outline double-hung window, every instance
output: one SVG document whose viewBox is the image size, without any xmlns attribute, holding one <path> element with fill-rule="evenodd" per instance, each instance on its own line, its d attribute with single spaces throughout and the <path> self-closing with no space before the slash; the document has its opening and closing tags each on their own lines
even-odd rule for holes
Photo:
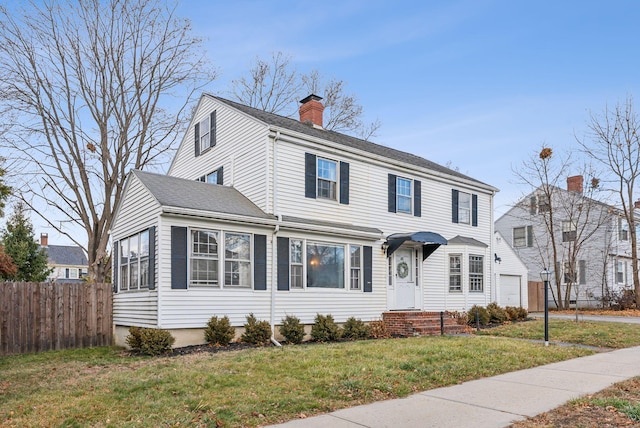
<svg viewBox="0 0 640 428">
<path fill-rule="evenodd" d="M 210 147 L 211 129 L 211 123 L 210 121 L 211 119 L 208 115 L 206 118 L 199 122 L 200 136 L 199 135 L 200 141 L 200 151 L 201 153 Z"/>
<path fill-rule="evenodd" d="M 218 286 L 219 240 L 218 242 L 219 233 L 215 231 L 195 230 L 191 230 L 191 286 Z"/>
<path fill-rule="evenodd" d="M 150 252 L 149 243 L 149 231 L 146 230 L 121 240 L 119 244 L 119 275 L 118 277 L 120 290 L 129 290 L 148 289 L 150 280 L 149 275 L 149 256 Z M 78 276 L 78 269 L 73 269 L 70 273 L 77 278 Z"/>
<path fill-rule="evenodd" d="M 350 290 L 361 290 L 362 274 L 362 266 L 361 262 L 362 246 L 352 245 L 349 247 L 350 251 Z"/>
<path fill-rule="evenodd" d="M 459 192 L 458 197 L 458 223 L 469 224 L 471 223 L 471 194 L 463 192 Z"/>
<path fill-rule="evenodd" d="M 577 237 L 577 227 L 574 221 L 562 221 L 562 234 L 563 242 L 575 241 Z"/>
<path fill-rule="evenodd" d="M 576 283 L 578 278 L 577 271 L 575 264 L 576 263 L 564 262 L 563 267 L 564 265 L 563 276 L 563 283 L 566 284 L 574 284 Z"/>
<path fill-rule="evenodd" d="M 616 264 L 616 283 L 620 284 L 624 283 L 625 269 L 624 263 L 622 260 L 618 260 Z"/>
<path fill-rule="evenodd" d="M 317 158 L 317 197 L 327 199 L 336 200 L 337 196 L 337 166 L 336 162 L 321 158 Z"/>
<path fill-rule="evenodd" d="M 450 254 L 449 257 L 449 292 L 462 292 L 462 254 Z"/>
<path fill-rule="evenodd" d="M 483 269 L 483 256 L 477 255 L 469 255 L 469 292 L 483 292 L 483 282 L 484 278 Z"/>
<path fill-rule="evenodd" d="M 303 240 L 293 239 L 290 242 L 290 285 L 291 289 L 300 289 L 304 288 L 303 263 Z"/>
<path fill-rule="evenodd" d="M 341 245 L 322 243 L 307 242 L 306 256 L 307 270 L 307 287 L 328 288 L 345 288 L 344 282 L 345 264 L 345 247 Z"/>
<path fill-rule="evenodd" d="M 411 214 L 412 212 L 412 181 L 408 179 L 397 177 L 396 184 L 396 211 Z"/>
<path fill-rule="evenodd" d="M 225 233 L 225 286 L 244 287 L 251 287 L 251 236 L 248 234 L 234 233 Z"/>
<path fill-rule="evenodd" d="M 622 219 L 619 219 L 618 221 L 619 239 L 623 241 L 627 241 L 629 238 L 628 239 L 629 234 L 629 230 L 628 223 Z"/>
</svg>

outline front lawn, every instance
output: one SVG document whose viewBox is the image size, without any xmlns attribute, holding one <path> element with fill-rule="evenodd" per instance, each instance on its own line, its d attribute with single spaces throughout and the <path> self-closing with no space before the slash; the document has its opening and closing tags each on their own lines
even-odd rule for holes
<svg viewBox="0 0 640 428">
<path fill-rule="evenodd" d="M 424 337 L 250 349 L 212 354 L 203 353 L 161 358 L 132 357 L 115 348 L 99 348 L 5 357 L 0 357 L 0 427 L 43 426 L 130 426 L 145 427 L 168 426 L 256 426 L 279 422 L 384 399 L 407 396 L 411 393 L 590 354 L 588 349 L 548 346 L 528 342 L 483 337 Z"/>
<path fill-rule="evenodd" d="M 608 348 L 623 348 L 640 345 L 640 326 L 633 324 L 610 322 L 575 321 L 571 320 L 549 319 L 549 342 L 563 342 Z M 505 325 L 476 332 L 475 334 L 517 338 L 544 340 L 544 322 L 542 318 L 529 321 Z"/>
</svg>

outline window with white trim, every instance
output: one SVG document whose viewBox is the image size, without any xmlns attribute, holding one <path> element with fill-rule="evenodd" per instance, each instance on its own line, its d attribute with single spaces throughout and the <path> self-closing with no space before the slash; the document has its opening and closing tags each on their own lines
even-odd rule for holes
<svg viewBox="0 0 640 428">
<path fill-rule="evenodd" d="M 514 228 L 513 229 L 513 240 L 514 248 L 519 248 L 528 246 L 527 245 L 527 228 L 525 227 L 516 227 Z"/>
<path fill-rule="evenodd" d="M 225 286 L 242 287 L 251 287 L 252 280 L 251 271 L 251 236 L 247 234 L 225 232 L 225 249 Z"/>
<path fill-rule="evenodd" d="M 344 280 L 345 266 L 345 246 L 333 244 L 314 242 L 307 242 L 306 254 L 307 272 L 307 287 L 328 288 L 345 288 Z"/>
<path fill-rule="evenodd" d="M 337 162 L 317 157 L 317 197 L 320 198 L 335 200 L 337 199 Z"/>
<path fill-rule="evenodd" d="M 401 212 L 411 214 L 412 212 L 412 181 L 408 179 L 397 177 L 396 182 L 396 212 Z"/>
<path fill-rule="evenodd" d="M 577 267 L 574 262 L 573 264 L 569 262 L 563 262 L 563 284 L 573 284 L 577 283 L 578 276 Z"/>
<path fill-rule="evenodd" d="M 449 254 L 449 292 L 462 292 L 462 254 Z"/>
<path fill-rule="evenodd" d="M 202 153 L 210 147 L 211 129 L 210 116 L 206 116 L 203 120 L 199 122 L 200 142 L 200 152 Z"/>
<path fill-rule="evenodd" d="M 619 239 L 625 241 L 627 241 L 629 236 L 629 230 L 628 223 L 624 220 L 619 218 L 618 223 Z"/>
<path fill-rule="evenodd" d="M 469 292 L 483 292 L 484 274 L 484 270 L 483 261 L 484 257 L 480 255 L 469 255 Z"/>
<path fill-rule="evenodd" d="M 349 245 L 350 253 L 350 290 L 360 290 L 362 281 L 362 268 L 361 261 L 362 247 L 357 245 Z"/>
<path fill-rule="evenodd" d="M 124 291 L 128 290 L 149 289 L 149 231 L 145 230 L 120 241 L 119 254 L 119 290 Z M 69 273 L 71 278 L 78 278 L 78 269 L 71 269 Z"/>
<path fill-rule="evenodd" d="M 625 265 L 624 261 L 620 260 L 619 259 L 616 263 L 616 283 L 621 284 L 625 282 Z"/>
<path fill-rule="evenodd" d="M 471 194 L 463 192 L 458 192 L 458 223 L 467 224 L 471 224 Z"/>
<path fill-rule="evenodd" d="M 290 239 L 290 289 L 304 289 L 303 254 L 303 241 L 298 239 Z"/>
<path fill-rule="evenodd" d="M 575 241 L 577 237 L 577 225 L 572 221 L 562 221 L 562 234 L 563 242 L 568 242 Z"/>
<path fill-rule="evenodd" d="M 218 276 L 219 262 L 219 249 L 218 232 L 214 231 L 200 230 L 191 230 L 191 248 L 190 261 L 191 269 L 190 284 L 193 286 L 219 286 Z"/>
</svg>

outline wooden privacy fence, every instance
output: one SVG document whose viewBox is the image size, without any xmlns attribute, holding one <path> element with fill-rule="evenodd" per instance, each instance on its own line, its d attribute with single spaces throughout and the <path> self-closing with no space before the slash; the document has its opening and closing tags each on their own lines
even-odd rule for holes
<svg viewBox="0 0 640 428">
<path fill-rule="evenodd" d="M 60 349 L 111 345 L 113 338 L 112 313 L 112 284 L 65 283 L 0 283 L 0 355 L 4 355 Z"/>
</svg>

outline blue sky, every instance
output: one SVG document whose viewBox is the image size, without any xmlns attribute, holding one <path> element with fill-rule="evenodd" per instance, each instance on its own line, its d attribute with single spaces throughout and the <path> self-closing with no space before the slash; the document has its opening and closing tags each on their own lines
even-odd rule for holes
<svg viewBox="0 0 640 428">
<path fill-rule="evenodd" d="M 299 71 L 319 70 L 323 75 L 346 81 L 348 93 L 354 93 L 365 110 L 365 121 L 382 120 L 382 127 L 373 141 L 418 155 L 444 165 L 449 164 L 464 173 L 501 189 L 495 199 L 495 219 L 530 189 L 518 184 L 512 171 L 544 144 L 559 150 L 576 148 L 575 135 L 583 135 L 590 112 L 598 113 L 629 96 L 640 94 L 640 2 L 630 0 L 588 1 L 451 0 L 435 1 L 326 0 L 321 2 L 282 0 L 256 1 L 178 0 L 177 14 L 192 21 L 194 33 L 204 38 L 206 53 L 220 75 L 206 90 L 223 96 L 228 95 L 230 81 L 246 73 L 257 56 L 267 58 L 277 50 L 292 55 Z M 52 244 L 69 243 L 67 238 L 46 227 L 35 217 L 36 234 L 47 231 Z"/>
<path fill-rule="evenodd" d="M 435 1 L 393 1 L 352 0 L 313 2 L 290 1 L 181 1 L 177 13 L 192 20 L 195 33 L 204 36 L 207 53 L 220 72 L 219 78 L 207 90 L 224 96 L 231 80 L 243 75 L 257 56 L 268 58 L 273 51 L 289 52 L 300 72 L 314 69 L 347 82 L 347 91 L 356 95 L 364 108 L 367 122 L 379 118 L 383 125 L 373 141 L 419 155 L 433 161 L 457 167 L 460 171 L 501 189 L 495 198 L 496 219 L 528 189 L 519 185 L 512 171 L 544 144 L 559 150 L 575 148 L 575 135 L 583 135 L 590 112 L 601 113 L 605 107 L 638 93 L 640 62 L 640 1 L 515 1 L 511 0 Z"/>
</svg>

